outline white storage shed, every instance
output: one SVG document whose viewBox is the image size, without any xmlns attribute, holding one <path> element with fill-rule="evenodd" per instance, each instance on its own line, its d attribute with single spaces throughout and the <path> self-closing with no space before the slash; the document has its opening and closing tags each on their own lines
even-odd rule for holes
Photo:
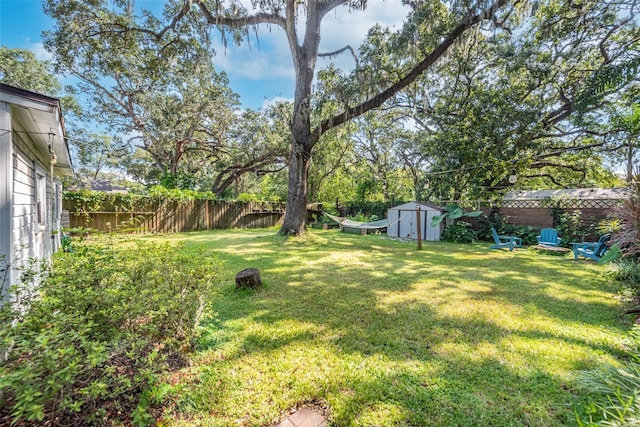
<svg viewBox="0 0 640 427">
<path fill-rule="evenodd" d="M 435 227 L 431 227 L 432 218 L 436 215 L 440 215 L 444 212 L 440 207 L 424 202 L 411 202 L 387 209 L 387 217 L 390 225 L 387 228 L 387 236 L 392 237 L 406 238 L 417 240 L 418 236 L 418 216 L 417 212 L 419 207 L 420 213 L 420 224 L 422 240 L 433 241 L 440 240 L 441 224 Z"/>
</svg>

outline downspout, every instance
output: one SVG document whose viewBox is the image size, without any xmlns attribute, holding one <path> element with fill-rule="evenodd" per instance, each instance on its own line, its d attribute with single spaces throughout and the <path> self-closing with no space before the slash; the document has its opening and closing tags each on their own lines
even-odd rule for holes
<svg viewBox="0 0 640 427">
<path fill-rule="evenodd" d="M 49 136 L 49 151 L 50 159 L 49 163 L 50 167 L 50 179 L 52 196 L 51 211 L 51 215 L 49 218 L 50 223 L 49 225 L 50 229 L 49 231 L 51 239 L 51 243 L 52 255 L 57 249 L 56 240 L 54 232 L 55 212 L 53 207 L 57 205 L 55 186 L 54 175 L 54 167 L 57 162 L 57 157 L 53 148 L 53 139 L 55 135 L 50 129 Z"/>
</svg>

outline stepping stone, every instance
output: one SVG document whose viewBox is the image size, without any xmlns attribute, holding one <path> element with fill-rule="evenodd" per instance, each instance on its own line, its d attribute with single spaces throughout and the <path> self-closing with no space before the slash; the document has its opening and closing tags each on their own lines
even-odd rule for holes
<svg viewBox="0 0 640 427">
<path fill-rule="evenodd" d="M 279 427 L 327 427 L 326 421 L 324 417 L 309 409 L 303 408 L 298 411 L 290 416 L 277 426 Z"/>
</svg>

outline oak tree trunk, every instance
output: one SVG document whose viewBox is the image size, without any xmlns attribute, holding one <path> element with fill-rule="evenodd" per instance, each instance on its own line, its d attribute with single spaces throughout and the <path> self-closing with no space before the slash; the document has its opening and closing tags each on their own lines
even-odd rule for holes
<svg viewBox="0 0 640 427">
<path fill-rule="evenodd" d="M 311 157 L 311 153 L 306 150 L 299 144 L 294 141 L 290 156 L 289 173 L 289 181 L 285 215 L 282 227 L 280 233 L 286 235 L 299 235 L 305 232 L 306 228 L 306 219 L 307 213 L 306 209 L 308 197 L 307 198 L 308 186 L 308 176 Z"/>
</svg>

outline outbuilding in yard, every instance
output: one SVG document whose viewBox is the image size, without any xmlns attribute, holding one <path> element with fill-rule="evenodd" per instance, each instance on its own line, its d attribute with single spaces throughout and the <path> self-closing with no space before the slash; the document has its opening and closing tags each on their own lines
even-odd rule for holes
<svg viewBox="0 0 640 427">
<path fill-rule="evenodd" d="M 441 225 L 434 227 L 431 226 L 432 218 L 443 213 L 440 207 L 424 202 L 411 202 L 387 209 L 387 217 L 389 221 L 389 225 L 387 228 L 387 235 L 390 237 L 396 237 L 417 240 L 418 236 L 418 216 L 422 240 L 433 241 L 439 241 L 441 232 Z"/>
</svg>

